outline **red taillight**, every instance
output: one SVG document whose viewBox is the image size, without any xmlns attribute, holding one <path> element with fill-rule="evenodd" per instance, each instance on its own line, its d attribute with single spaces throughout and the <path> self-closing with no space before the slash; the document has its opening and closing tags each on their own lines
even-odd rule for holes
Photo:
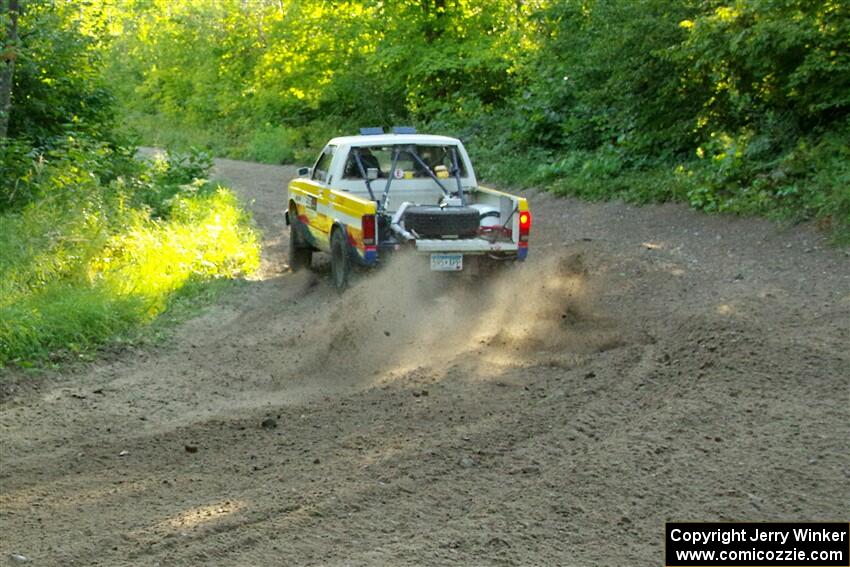
<svg viewBox="0 0 850 567">
<path fill-rule="evenodd" d="M 522 211 L 519 216 L 519 242 L 528 242 L 530 229 L 532 222 L 531 213 L 528 211 Z"/>
<path fill-rule="evenodd" d="M 375 239 L 375 215 L 363 215 L 362 220 L 362 238 L 364 246 L 374 246 L 376 242 Z"/>
</svg>

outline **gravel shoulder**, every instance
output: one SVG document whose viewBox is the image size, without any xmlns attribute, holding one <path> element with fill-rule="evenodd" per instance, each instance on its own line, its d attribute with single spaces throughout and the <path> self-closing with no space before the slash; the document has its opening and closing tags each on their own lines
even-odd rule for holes
<svg viewBox="0 0 850 567">
<path fill-rule="evenodd" d="M 762 220 L 702 215 L 678 205 L 635 207 L 616 202 L 587 203 L 529 191 L 534 220 L 531 257 L 522 270 L 509 272 L 483 286 L 448 285 L 405 257 L 374 274 L 362 274 L 342 298 L 330 288 L 322 262 L 310 273 L 291 274 L 286 267 L 287 230 L 283 223 L 285 186 L 295 169 L 217 159 L 215 173 L 241 195 L 265 235 L 261 273 L 176 330 L 168 346 L 127 352 L 24 384 L 19 377 L 0 377 L 0 555 L 23 554 L 35 565 L 520 565 L 661 564 L 664 521 L 846 520 L 850 493 L 850 256 L 805 226 L 784 226 Z"/>
</svg>

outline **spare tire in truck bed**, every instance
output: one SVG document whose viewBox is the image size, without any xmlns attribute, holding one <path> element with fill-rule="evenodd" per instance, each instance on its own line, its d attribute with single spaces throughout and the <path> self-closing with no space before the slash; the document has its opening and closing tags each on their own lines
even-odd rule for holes
<svg viewBox="0 0 850 567">
<path fill-rule="evenodd" d="M 421 238 L 452 236 L 465 237 L 476 235 L 479 227 L 479 210 L 469 207 L 451 207 L 441 208 L 437 206 L 410 206 L 404 212 L 403 220 L 405 229 L 413 232 Z"/>
</svg>

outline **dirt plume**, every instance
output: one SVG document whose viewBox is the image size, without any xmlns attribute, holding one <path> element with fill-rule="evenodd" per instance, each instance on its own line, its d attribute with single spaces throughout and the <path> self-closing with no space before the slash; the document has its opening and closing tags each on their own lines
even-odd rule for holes
<svg viewBox="0 0 850 567">
<path fill-rule="evenodd" d="M 299 372 L 341 373 L 354 377 L 379 375 L 388 369 L 409 368 L 447 364 L 472 356 L 519 364 L 534 356 L 601 352 L 625 344 L 615 319 L 598 311 L 594 303 L 592 280 L 581 253 L 564 252 L 523 266 L 513 266 L 490 278 L 466 278 L 456 274 L 431 273 L 424 258 L 413 254 L 399 254 L 382 269 L 357 278 L 353 286 L 310 322 L 306 335 L 298 338 L 299 344 L 308 350 L 303 358 L 308 362 Z"/>
</svg>

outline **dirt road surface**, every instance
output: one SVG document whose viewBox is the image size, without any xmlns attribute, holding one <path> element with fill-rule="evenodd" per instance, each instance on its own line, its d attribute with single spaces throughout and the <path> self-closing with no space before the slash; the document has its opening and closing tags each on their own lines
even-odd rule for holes
<svg viewBox="0 0 850 567">
<path fill-rule="evenodd" d="M 35 378 L 7 371 L 0 379 L 0 565 L 20 553 L 33 565 L 661 565 L 665 520 L 847 520 L 850 507 L 850 258 L 805 227 L 782 227 L 765 221 L 700 215 L 675 204 L 637 208 L 618 203 L 590 204 L 529 192 L 535 217 L 530 261 L 482 287 L 450 285 L 404 257 L 374 275 L 361 275 L 341 298 L 329 288 L 326 264 L 304 275 L 286 269 L 285 186 L 294 169 L 218 160 L 215 174 L 232 185 L 251 207 L 265 235 L 262 273 L 177 329 L 168 346 L 111 354 L 97 362 Z"/>
</svg>

